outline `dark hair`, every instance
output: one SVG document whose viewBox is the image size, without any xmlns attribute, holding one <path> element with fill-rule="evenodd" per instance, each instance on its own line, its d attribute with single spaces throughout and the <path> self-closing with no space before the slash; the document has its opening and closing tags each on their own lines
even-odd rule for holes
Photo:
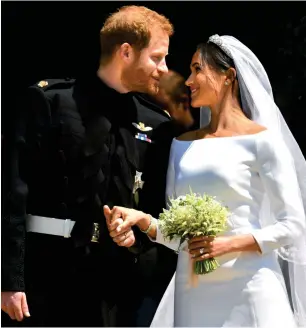
<svg viewBox="0 0 306 328">
<path fill-rule="evenodd" d="M 202 60 L 203 64 L 206 64 L 214 69 L 218 71 L 227 70 L 232 67 L 232 68 L 236 68 L 234 62 L 223 50 L 213 43 L 211 42 L 207 42 L 209 43 L 202 43 L 197 46 L 197 51 L 199 51 L 201 60 Z"/>
<path fill-rule="evenodd" d="M 197 46 L 197 51 L 199 51 L 200 57 L 203 64 L 208 66 L 220 72 L 225 71 L 231 68 L 236 69 L 233 59 L 228 56 L 220 47 L 215 44 L 211 42 L 202 43 Z M 242 102 L 240 90 L 238 92 L 238 99 L 242 109 Z M 248 110 L 244 110 L 245 115 L 250 118 L 250 114 Z M 238 80 L 237 75 L 236 78 Z"/>
<path fill-rule="evenodd" d="M 173 71 L 169 71 L 168 75 L 168 79 L 166 80 L 168 85 L 168 91 L 169 95 L 173 102 L 177 103 L 178 104 L 184 101 L 189 94 L 189 88 L 186 86 L 184 77 L 182 76 L 178 73 Z"/>
<path fill-rule="evenodd" d="M 164 90 L 164 92 L 170 99 L 173 103 L 178 104 L 185 103 L 189 104 L 190 100 L 189 88 L 187 87 L 185 83 L 185 79 L 182 75 L 175 71 L 169 69 L 168 73 L 164 74 L 161 78 L 159 87 L 160 91 Z M 184 109 L 185 109 L 189 106 L 184 105 Z"/>
</svg>

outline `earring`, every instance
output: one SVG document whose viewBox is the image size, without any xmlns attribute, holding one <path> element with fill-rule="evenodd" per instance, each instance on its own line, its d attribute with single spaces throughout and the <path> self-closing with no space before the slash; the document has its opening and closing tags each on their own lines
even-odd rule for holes
<svg viewBox="0 0 306 328">
<path fill-rule="evenodd" d="M 229 81 L 225 81 L 225 85 L 229 85 Z"/>
</svg>

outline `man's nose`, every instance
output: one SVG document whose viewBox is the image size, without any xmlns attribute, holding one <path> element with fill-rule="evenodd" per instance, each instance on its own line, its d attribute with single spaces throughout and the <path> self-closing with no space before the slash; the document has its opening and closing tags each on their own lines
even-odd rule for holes
<svg viewBox="0 0 306 328">
<path fill-rule="evenodd" d="M 160 63 L 159 67 L 158 65 L 158 70 L 163 73 L 163 74 L 168 73 L 168 69 L 165 59 Z"/>
</svg>

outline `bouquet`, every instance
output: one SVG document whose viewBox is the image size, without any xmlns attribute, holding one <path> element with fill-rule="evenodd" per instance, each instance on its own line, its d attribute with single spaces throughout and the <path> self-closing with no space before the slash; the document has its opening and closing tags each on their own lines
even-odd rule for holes
<svg viewBox="0 0 306 328">
<path fill-rule="evenodd" d="M 230 214 L 226 206 L 224 206 L 213 197 L 205 194 L 203 196 L 190 192 L 191 193 L 174 199 L 170 199 L 170 205 L 168 210 L 164 209 L 159 218 L 159 226 L 161 231 L 165 238 L 171 240 L 174 238 L 180 238 L 179 251 L 181 246 L 184 241 L 197 236 L 215 236 L 220 233 L 225 231 L 227 227 L 227 219 Z M 213 258 L 209 258 L 194 263 L 194 273 L 197 275 L 205 274 L 213 271 L 219 266 L 218 262 Z"/>
</svg>

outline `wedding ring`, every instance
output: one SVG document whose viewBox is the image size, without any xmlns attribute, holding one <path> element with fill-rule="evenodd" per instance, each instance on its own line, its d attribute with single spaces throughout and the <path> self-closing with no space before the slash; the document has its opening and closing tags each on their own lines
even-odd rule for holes
<svg viewBox="0 0 306 328">
<path fill-rule="evenodd" d="M 201 247 L 200 252 L 201 255 L 204 254 L 204 248 L 202 248 Z"/>
</svg>

